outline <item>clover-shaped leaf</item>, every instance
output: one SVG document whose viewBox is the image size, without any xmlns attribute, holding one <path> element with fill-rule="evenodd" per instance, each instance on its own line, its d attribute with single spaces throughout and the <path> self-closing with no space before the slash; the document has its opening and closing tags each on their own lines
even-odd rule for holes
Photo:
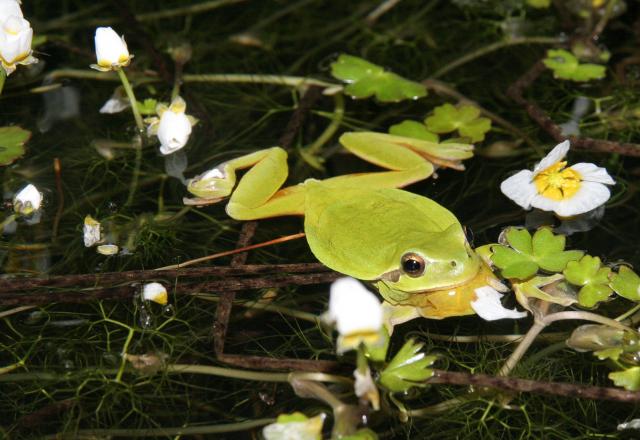
<svg viewBox="0 0 640 440">
<path fill-rule="evenodd" d="M 392 125 L 389 129 L 389 133 L 393 135 L 409 137 L 436 143 L 439 143 L 439 136 L 427 129 L 426 125 L 420 122 L 411 120 L 405 120 L 398 124 Z"/>
<path fill-rule="evenodd" d="M 417 99 L 427 95 L 427 90 L 425 86 L 419 83 L 408 80 L 381 67 L 358 57 L 343 54 L 331 65 L 333 77 L 350 83 L 344 88 L 344 92 L 354 98 L 365 98 L 375 95 L 377 99 L 383 102 L 396 102 L 408 99 Z"/>
<path fill-rule="evenodd" d="M 403 392 L 415 386 L 425 386 L 422 382 L 432 376 L 433 372 L 429 367 L 434 363 L 437 358 L 436 356 L 428 356 L 419 351 L 423 348 L 423 343 L 417 343 L 413 340 L 408 340 L 381 373 L 379 381 L 382 385 L 391 391 L 396 392 Z"/>
<path fill-rule="evenodd" d="M 531 7 L 539 9 L 547 8 L 551 5 L 551 0 L 526 0 L 527 5 L 531 6 Z"/>
<path fill-rule="evenodd" d="M 629 391 L 636 391 L 640 390 L 640 367 L 636 366 L 623 371 L 613 372 L 609 373 L 608 377 L 613 381 L 616 386 L 623 387 Z"/>
<path fill-rule="evenodd" d="M 24 144 L 30 139 L 31 132 L 18 126 L 8 126 L 4 127 L 0 127 L 0 166 L 9 165 L 25 154 Z"/>
<path fill-rule="evenodd" d="M 586 64 L 580 64 L 576 56 L 564 49 L 550 49 L 547 53 L 547 57 L 543 61 L 546 67 L 552 70 L 555 78 L 572 80 L 579 82 L 588 81 L 594 79 L 602 79 L 605 75 L 606 67 L 601 65 L 585 63 Z"/>
<path fill-rule="evenodd" d="M 561 272 L 569 261 L 578 260 L 583 256 L 583 251 L 564 251 L 565 243 L 565 235 L 554 235 L 549 228 L 540 228 L 532 237 L 526 229 L 508 228 L 504 235 L 509 246 L 497 245 L 492 247 L 492 260 L 495 265 L 502 270 L 502 274 L 505 278 L 526 279 L 536 274 L 540 268 L 549 272 Z"/>
<path fill-rule="evenodd" d="M 610 359 L 614 361 L 618 361 L 620 355 L 624 353 L 624 349 L 621 347 L 612 347 L 602 350 L 596 351 L 595 350 L 593 354 L 598 357 L 599 360 L 603 360 Z"/>
<path fill-rule="evenodd" d="M 579 304 L 585 307 L 594 307 L 598 302 L 606 300 L 613 292 L 609 284 L 610 268 L 602 267 L 600 258 L 588 255 L 584 255 L 580 261 L 570 261 L 567 265 L 563 272 L 567 281 L 577 286 L 581 286 L 578 296 L 578 300 Z"/>
<path fill-rule="evenodd" d="M 640 277 L 632 270 L 626 266 L 621 266 L 616 274 L 613 275 L 609 286 L 619 295 L 633 301 L 640 301 Z"/>
<path fill-rule="evenodd" d="M 491 119 L 480 117 L 480 109 L 471 105 L 463 105 L 457 108 L 451 104 L 447 103 L 434 109 L 433 115 L 426 118 L 425 123 L 428 130 L 437 133 L 448 133 L 457 129 L 460 135 L 469 138 L 473 142 L 482 141 L 491 127 Z"/>
</svg>

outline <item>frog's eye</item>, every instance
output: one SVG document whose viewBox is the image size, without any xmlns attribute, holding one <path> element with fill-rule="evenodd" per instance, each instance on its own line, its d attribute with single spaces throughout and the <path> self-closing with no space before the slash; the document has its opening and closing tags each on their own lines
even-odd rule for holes
<svg viewBox="0 0 640 440">
<path fill-rule="evenodd" d="M 406 274 L 411 277 L 416 277 L 421 276 L 424 272 L 426 264 L 424 259 L 420 255 L 413 253 L 408 253 L 403 255 L 401 259 L 401 265 L 402 271 Z"/>
</svg>

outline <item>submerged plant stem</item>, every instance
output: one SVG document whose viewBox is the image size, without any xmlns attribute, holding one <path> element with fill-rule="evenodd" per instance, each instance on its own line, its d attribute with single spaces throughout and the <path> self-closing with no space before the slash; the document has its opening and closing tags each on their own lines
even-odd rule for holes
<svg viewBox="0 0 640 440">
<path fill-rule="evenodd" d="M 5 73 L 4 69 L 0 68 L 0 95 L 1 95 L 5 81 L 6 77 L 6 71 Z"/>
<path fill-rule="evenodd" d="M 562 42 L 562 39 L 554 37 L 518 37 L 503 40 L 484 46 L 466 54 L 445 65 L 433 74 L 431 78 L 438 78 L 443 76 L 447 73 L 467 63 L 490 53 L 509 46 L 527 44 L 557 44 Z"/>
<path fill-rule="evenodd" d="M 234 423 L 211 425 L 141 429 L 95 429 L 77 430 L 68 435 L 63 433 L 58 433 L 53 436 L 45 437 L 47 439 L 66 439 L 89 438 L 101 438 L 124 437 L 128 438 L 141 437 L 168 437 L 166 436 L 179 437 L 185 435 L 214 434 L 218 434 L 245 431 L 275 422 L 274 418 L 264 418 Z"/>
</svg>

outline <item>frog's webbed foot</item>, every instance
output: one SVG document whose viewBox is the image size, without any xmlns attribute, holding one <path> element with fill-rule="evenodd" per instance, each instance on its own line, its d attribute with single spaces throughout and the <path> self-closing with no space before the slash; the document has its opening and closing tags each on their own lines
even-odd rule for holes
<svg viewBox="0 0 640 440">
<path fill-rule="evenodd" d="M 235 184 L 235 176 L 232 177 L 225 169 L 225 163 L 224 163 L 189 180 L 187 187 L 189 192 L 197 197 L 193 199 L 184 199 L 184 204 L 201 205 L 217 203 L 228 197 L 231 193 Z"/>
<path fill-rule="evenodd" d="M 183 204 L 187 206 L 195 206 L 199 207 L 218 203 L 226 199 L 225 197 L 211 199 L 196 197 L 193 198 L 183 197 Z"/>
</svg>

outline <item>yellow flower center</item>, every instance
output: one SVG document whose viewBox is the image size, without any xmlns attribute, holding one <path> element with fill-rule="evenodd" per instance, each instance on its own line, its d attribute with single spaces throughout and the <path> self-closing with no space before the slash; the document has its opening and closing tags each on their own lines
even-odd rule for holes
<svg viewBox="0 0 640 440">
<path fill-rule="evenodd" d="M 571 198 L 577 192 L 580 187 L 581 179 L 581 175 L 576 171 L 570 168 L 564 168 L 568 162 L 564 161 L 555 164 L 539 173 L 534 179 L 534 183 L 539 194 L 556 201 L 567 199 Z"/>
</svg>

